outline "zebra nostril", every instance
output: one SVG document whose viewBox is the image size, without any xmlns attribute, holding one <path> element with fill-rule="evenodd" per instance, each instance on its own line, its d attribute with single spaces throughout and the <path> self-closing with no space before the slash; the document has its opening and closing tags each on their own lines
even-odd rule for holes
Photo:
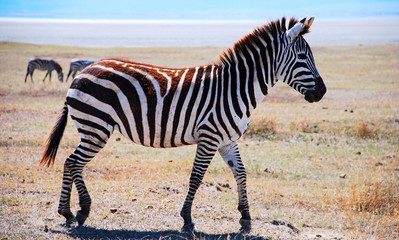
<svg viewBox="0 0 399 240">
<path fill-rule="evenodd" d="M 315 101 L 315 97 L 313 93 L 315 91 L 307 91 L 305 94 L 305 100 L 311 103 L 313 103 Z"/>
</svg>

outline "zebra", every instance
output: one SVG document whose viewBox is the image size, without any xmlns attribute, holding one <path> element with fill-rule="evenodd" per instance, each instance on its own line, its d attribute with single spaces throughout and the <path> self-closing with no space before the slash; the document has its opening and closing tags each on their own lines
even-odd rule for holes
<svg viewBox="0 0 399 240">
<path fill-rule="evenodd" d="M 61 66 L 55 61 L 51 59 L 50 60 L 46 59 L 34 58 L 36 59 L 33 59 L 28 62 L 27 71 L 24 82 L 28 81 L 26 80 L 29 74 L 31 78 L 31 82 L 33 82 L 33 78 L 32 78 L 34 70 L 37 69 L 43 71 L 47 71 L 46 75 L 44 76 L 43 81 L 43 83 L 48 75 L 49 75 L 49 81 L 51 81 L 51 72 L 55 69 L 58 75 L 58 80 L 63 83 L 63 75 Z"/>
<path fill-rule="evenodd" d="M 70 64 L 70 69 L 67 75 L 66 82 L 67 82 L 70 75 L 72 72 L 72 78 L 75 78 L 75 76 L 77 72 L 82 70 L 86 67 L 94 63 L 94 61 L 82 59 L 73 59 Z"/>
<path fill-rule="evenodd" d="M 156 148 L 167 148 L 193 144 L 197 144 L 188 190 L 180 214 L 184 221 L 182 231 L 194 231 L 194 225 L 191 215 L 191 210 L 195 194 L 214 155 L 218 152 L 231 170 L 237 183 L 238 201 L 238 210 L 241 214 L 240 223 L 242 232 L 250 232 L 251 224 L 246 184 L 246 171 L 239 152 L 237 141 L 243 134 L 251 118 L 251 113 L 261 102 L 278 80 L 286 83 L 304 96 L 305 100 L 311 103 L 320 101 L 326 92 L 326 87 L 316 68 L 311 48 L 302 36 L 309 31 L 314 18 L 298 20 L 291 18 L 288 23 L 285 17 L 259 27 L 235 43 L 233 47 L 220 54 L 218 61 L 212 64 L 187 68 L 166 68 L 120 59 L 106 59 L 98 61 L 83 70 L 73 81 L 68 91 L 62 112 L 59 117 L 46 142 L 40 165 L 49 167 L 54 164 L 57 150 L 67 122 L 67 117 L 69 113 L 80 135 L 80 143 L 64 164 L 62 187 L 58 209 L 58 213 L 65 217 L 67 225 L 76 224 L 83 225 L 90 212 L 91 200 L 82 176 L 82 169 L 105 145 L 113 131 L 117 130 L 134 143 Z M 78 192 L 80 209 L 75 216 L 70 209 L 71 188 L 74 182 Z"/>
</svg>

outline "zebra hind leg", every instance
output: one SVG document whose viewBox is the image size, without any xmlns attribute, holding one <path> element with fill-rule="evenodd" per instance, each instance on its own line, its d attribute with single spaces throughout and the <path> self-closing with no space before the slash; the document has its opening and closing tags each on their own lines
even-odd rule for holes
<svg viewBox="0 0 399 240">
<path fill-rule="evenodd" d="M 24 82 L 26 83 L 28 75 L 29 75 L 29 72 L 27 72 L 25 76 Z"/>
<path fill-rule="evenodd" d="M 201 183 L 205 173 L 209 165 L 217 150 L 216 145 L 212 145 L 208 141 L 207 144 L 202 143 L 198 143 L 196 152 L 196 156 L 193 164 L 193 168 L 191 173 L 189 185 L 189 190 L 186 196 L 186 198 L 181 211 L 180 214 L 184 221 L 184 225 L 182 229 L 183 232 L 190 232 L 194 231 L 194 224 L 192 221 L 191 213 L 192 203 L 194 199 L 195 194 Z"/>
<path fill-rule="evenodd" d="M 24 80 L 25 84 L 29 75 L 31 79 L 32 84 L 33 82 L 33 77 L 32 77 L 33 75 L 33 71 L 30 71 L 29 69 L 28 69 Z"/>
<path fill-rule="evenodd" d="M 65 161 L 64 168 L 64 170 L 62 184 L 62 188 L 60 200 L 59 202 L 58 213 L 66 218 L 66 224 L 67 226 L 71 226 L 75 221 L 76 223 L 76 219 L 75 217 L 71 211 L 70 206 L 70 199 L 72 187 L 73 180 L 67 165 Z"/>
<path fill-rule="evenodd" d="M 66 222 L 67 226 L 77 221 L 79 225 L 83 225 L 90 213 L 91 199 L 82 176 L 83 167 L 105 146 L 106 140 L 102 139 L 102 141 L 91 141 L 94 139 L 81 139 L 81 143 L 79 145 L 75 150 L 66 160 L 64 166 L 64 172 L 61 195 L 58 209 L 58 213 L 62 215 L 66 218 Z M 75 218 L 70 209 L 70 200 L 72 187 L 73 183 L 74 183 L 78 192 L 79 198 L 79 204 L 81 209 L 77 213 Z"/>
</svg>

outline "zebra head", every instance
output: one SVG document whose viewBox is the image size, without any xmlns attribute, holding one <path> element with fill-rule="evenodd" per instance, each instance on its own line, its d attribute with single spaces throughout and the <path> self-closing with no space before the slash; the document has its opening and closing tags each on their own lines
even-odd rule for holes
<svg viewBox="0 0 399 240">
<path fill-rule="evenodd" d="M 276 74 L 277 80 L 281 80 L 305 96 L 305 100 L 312 103 L 320 101 L 326 92 L 326 88 L 322 78 L 319 74 L 316 67 L 312 52 L 310 47 L 303 37 L 303 35 L 309 31 L 309 29 L 313 22 L 314 18 L 313 17 L 309 19 L 305 18 L 295 24 L 296 21 L 292 18 L 288 28 L 282 36 L 283 46 L 281 57 L 277 59 L 277 70 Z"/>
<path fill-rule="evenodd" d="M 56 73 L 58 74 L 58 80 L 61 82 L 63 82 L 63 73 L 61 72 Z"/>
</svg>

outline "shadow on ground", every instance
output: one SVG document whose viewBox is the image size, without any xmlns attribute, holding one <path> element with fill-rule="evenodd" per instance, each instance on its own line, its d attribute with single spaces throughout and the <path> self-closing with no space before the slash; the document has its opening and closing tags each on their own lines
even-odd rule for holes
<svg viewBox="0 0 399 240">
<path fill-rule="evenodd" d="M 178 231 L 146 231 L 124 230 L 125 229 L 117 230 L 99 229 L 91 227 L 84 226 L 80 226 L 65 231 L 49 230 L 50 233 L 64 234 L 70 237 L 84 240 L 87 239 L 137 239 L 204 239 L 209 240 L 216 239 L 220 240 L 231 239 L 260 240 L 266 240 L 270 239 L 258 236 L 244 235 L 240 233 L 218 234 L 209 234 L 198 232 L 189 233 L 185 233 Z"/>
</svg>

